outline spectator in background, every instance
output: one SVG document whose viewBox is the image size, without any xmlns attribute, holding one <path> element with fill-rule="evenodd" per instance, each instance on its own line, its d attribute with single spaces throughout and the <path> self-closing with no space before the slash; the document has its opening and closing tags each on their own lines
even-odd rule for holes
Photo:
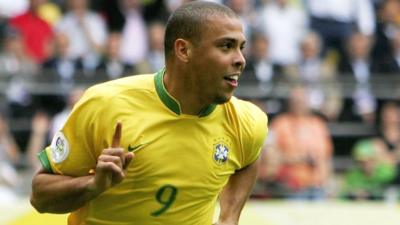
<svg viewBox="0 0 400 225">
<path fill-rule="evenodd" d="M 240 82 L 258 83 L 263 86 L 270 84 L 276 72 L 276 69 L 272 63 L 269 57 L 269 50 L 270 44 L 267 38 L 263 33 L 259 32 L 254 32 L 250 40 L 251 46 L 250 44 L 250 49 L 248 57 L 246 62 L 246 66 L 242 75 L 240 78 Z"/>
<path fill-rule="evenodd" d="M 372 139 L 366 139 L 356 143 L 356 144 L 353 150 L 353 157 L 355 164 L 353 168 L 346 172 L 344 186 L 341 195 L 346 198 L 359 200 L 363 200 L 367 199 L 372 200 L 382 199 L 384 193 L 386 189 L 395 175 L 395 170 L 393 164 L 388 159 L 386 153 L 381 151 L 376 142 Z"/>
<path fill-rule="evenodd" d="M 352 103 L 353 111 L 347 111 L 348 115 L 342 115 L 342 119 L 358 120 L 372 124 L 375 122 L 376 114 L 376 99 L 370 87 L 370 78 L 375 70 L 375 66 L 374 62 L 370 60 L 371 38 L 360 33 L 357 32 L 352 34 L 348 40 L 346 47 L 346 57 L 343 57 L 339 65 L 339 72 L 344 75 L 353 75 L 356 82 L 356 86 L 352 98 Z"/>
<path fill-rule="evenodd" d="M 372 45 L 372 41 L 370 37 L 366 36 L 358 32 L 356 32 L 351 34 L 351 35 L 347 41 L 346 48 L 346 55 L 341 60 L 339 64 L 339 72 L 342 74 L 350 74 L 354 76 L 356 82 L 361 83 L 368 83 L 370 78 L 374 71 L 374 66 L 375 66 L 373 62 L 370 58 L 370 53 Z"/>
<path fill-rule="evenodd" d="M 395 56 L 391 43 L 391 39 L 392 41 L 396 35 L 395 35 L 400 29 L 400 1 L 396 0 L 384 0 L 381 7 L 378 10 L 377 27 L 375 37 L 376 40 L 373 48 L 372 55 L 374 61 L 379 65 L 378 70 L 379 73 L 392 73 L 396 71 L 396 68 L 393 68 L 393 56 Z M 392 70 L 395 69 L 395 71 Z"/>
<path fill-rule="evenodd" d="M 277 166 L 275 170 L 276 174 L 273 176 L 273 182 L 280 187 L 279 190 L 284 192 L 285 196 L 294 199 L 320 199 L 325 197 L 328 183 L 331 178 L 332 170 L 332 161 L 333 147 L 331 137 L 324 121 L 318 116 L 311 113 L 307 103 L 307 90 L 303 87 L 294 87 L 290 92 L 288 101 L 288 111 L 275 117 L 271 124 L 271 131 L 273 138 L 274 157 L 269 157 L 273 160 L 279 159 L 278 163 L 273 163 Z"/>
<path fill-rule="evenodd" d="M 101 54 L 103 53 L 107 38 L 107 32 L 105 23 L 102 17 L 98 14 L 89 10 L 88 7 L 88 0 L 69 0 L 69 8 L 65 15 L 57 25 L 56 28 L 59 33 L 61 32 L 67 35 L 69 40 L 68 55 L 73 60 L 81 61 L 83 72 L 87 75 L 93 75 L 99 63 Z"/>
<path fill-rule="evenodd" d="M 262 148 L 262 152 L 260 156 L 260 160 L 258 172 L 257 181 L 253 189 L 252 193 L 252 197 L 261 198 L 274 198 L 287 197 L 286 192 L 287 188 L 283 187 L 280 183 L 276 182 L 277 174 L 279 173 L 280 167 L 282 160 L 282 155 L 276 147 L 275 141 L 275 136 L 274 131 L 270 130 Z"/>
<path fill-rule="evenodd" d="M 153 73 L 157 71 L 165 65 L 164 46 L 164 42 L 165 24 L 160 21 L 155 21 L 148 25 L 149 50 L 144 60 L 138 63 L 136 69 L 137 73 L 141 74 L 148 73 Z"/>
<path fill-rule="evenodd" d="M 47 79 L 52 80 L 60 81 L 60 84 L 69 88 L 72 85 L 77 69 L 81 67 L 81 65 L 78 65 L 78 61 L 74 59 L 69 55 L 69 51 L 70 43 L 69 36 L 64 33 L 60 32 L 56 34 L 55 41 L 53 56 L 42 64 L 42 69 L 45 71 L 43 72 L 52 76 Z"/>
<path fill-rule="evenodd" d="M 247 40 L 251 40 L 251 35 L 254 24 L 255 23 L 256 15 L 254 7 L 254 1 L 252 0 L 226 0 L 225 5 L 229 7 L 238 15 L 242 22 L 244 27 L 244 32 Z M 245 47 L 244 52 L 247 56 L 247 49 Z"/>
<path fill-rule="evenodd" d="M 36 82 L 41 83 L 41 82 L 50 83 L 58 91 L 45 91 L 41 93 L 34 93 L 35 108 L 48 114 L 50 117 L 62 109 L 65 104 L 63 94 L 69 92 L 74 85 L 76 76 L 78 72 L 82 67 L 81 61 L 74 60 L 68 53 L 70 42 L 68 35 L 61 32 L 55 35 L 55 39 L 52 57 L 45 61 L 41 66 L 41 71 L 40 76 L 37 77 Z"/>
<path fill-rule="evenodd" d="M 18 29 L 8 25 L 5 30 L 4 39 L 2 50 L 3 50 L 0 54 L 0 77 L 9 79 L 9 82 L 6 88 L 5 93 L 10 113 L 13 118 L 30 116 L 33 112 L 33 104 L 32 97 L 27 89 L 26 84 L 29 80 L 33 79 L 38 72 L 38 67 L 32 58 L 28 56 L 26 50 L 25 52 L 24 40 L 22 35 Z"/>
<path fill-rule="evenodd" d="M 342 196 L 353 199 L 381 199 L 387 190 L 393 185 L 398 185 L 400 181 L 399 179 L 400 175 L 400 113 L 397 103 L 389 101 L 384 103 L 381 108 L 378 130 L 378 135 L 374 137 L 357 142 L 353 150 L 353 158 L 356 163 L 345 175 L 345 181 Z"/>
<path fill-rule="evenodd" d="M 124 17 L 121 11 L 120 2 L 119 0 L 115 1 L 105 0 L 99 0 L 95 2 L 98 3 L 93 5 L 95 10 L 99 12 L 104 16 L 106 24 L 107 24 L 107 30 L 110 32 L 121 32 L 122 28 L 124 24 Z"/>
<path fill-rule="evenodd" d="M 9 129 L 8 122 L 6 118 L 0 113 L 0 198 L 2 203 L 7 201 L 8 199 L 13 200 L 14 198 L 9 196 L 13 196 L 15 188 L 19 186 L 21 182 L 21 179 L 15 167 L 20 161 L 20 152 L 18 147 Z"/>
<path fill-rule="evenodd" d="M 392 183 L 399 185 L 400 183 L 400 115 L 399 106 L 394 102 L 385 102 L 381 108 L 381 110 L 378 131 L 378 136 L 375 141 L 377 142 L 377 146 L 381 149 L 382 152 L 389 154 L 389 161 L 395 165 L 396 169 L 396 176 Z"/>
<path fill-rule="evenodd" d="M 98 74 L 105 74 L 104 79 L 115 79 L 119 77 L 125 76 L 133 73 L 135 67 L 122 61 L 120 53 L 121 41 L 121 33 L 114 32 L 109 34 L 109 35 L 106 47 L 106 51 L 98 68 Z"/>
<path fill-rule="evenodd" d="M 310 108 L 321 115 L 329 121 L 336 120 L 342 108 L 342 98 L 340 92 L 341 92 L 335 76 L 335 66 L 329 58 L 322 58 L 321 55 L 322 47 L 323 43 L 319 35 L 314 32 L 309 32 L 303 37 L 300 50 L 301 52 L 301 58 L 296 70 L 290 79 L 296 82 L 305 82 L 309 87 L 308 103 Z"/>
<path fill-rule="evenodd" d="M 24 48 L 24 41 L 22 36 L 20 32 L 15 28 L 10 26 L 5 28 L 4 35 L 4 40 L 2 44 L 0 55 L 0 76 L 4 76 L 11 77 L 9 76 L 29 75 L 38 73 L 38 68 L 36 64 L 32 59 L 32 58 L 28 56 Z"/>
<path fill-rule="evenodd" d="M 148 52 L 148 37 L 146 28 L 146 24 L 142 14 L 142 2 L 139 0 L 119 0 L 120 2 L 121 12 L 122 10 L 125 17 L 125 23 L 123 27 L 121 39 L 121 57 L 123 62 L 129 65 L 134 66 L 145 58 Z"/>
<path fill-rule="evenodd" d="M 166 4 L 167 0 L 155 0 L 151 1 L 144 1 L 144 7 L 143 16 L 146 22 L 149 23 L 156 21 L 162 21 L 166 22 L 168 19 L 171 13 L 167 8 Z"/>
<path fill-rule="evenodd" d="M 240 83 L 246 84 L 257 85 L 257 87 L 254 87 L 265 93 L 271 93 L 274 84 L 273 80 L 277 78 L 276 74 L 278 69 L 273 64 L 270 59 L 269 54 L 269 42 L 266 36 L 261 32 L 257 31 L 253 31 L 251 37 L 249 41 L 250 45 L 246 62 L 246 66 L 240 78 Z M 257 105 L 265 111 L 268 111 L 270 117 L 271 116 L 279 112 L 282 106 L 281 101 L 276 98 L 261 99 L 256 97 L 251 97 L 251 93 L 247 99 L 251 101 Z"/>
<path fill-rule="evenodd" d="M 0 114 L 0 160 L 4 163 L 8 162 L 8 165 L 16 166 L 19 163 L 20 159 L 20 151 L 19 147 L 16 143 L 9 128 L 8 121 L 6 117 L 1 113 Z"/>
<path fill-rule="evenodd" d="M 29 136 L 27 145 L 26 149 L 27 163 L 29 167 L 35 171 L 40 168 L 40 162 L 38 162 L 37 157 L 38 153 L 38 149 L 45 147 L 48 142 L 47 136 L 49 131 L 49 124 L 50 118 L 45 112 L 39 111 L 33 115 L 31 122 L 31 131 Z"/>
<path fill-rule="evenodd" d="M 306 31 L 306 16 L 302 9 L 292 5 L 286 0 L 273 0 L 267 2 L 261 9 L 258 16 L 258 27 L 264 31 L 270 43 L 269 53 L 271 61 L 276 65 L 284 69 L 290 66 L 296 65 L 299 61 L 300 56 L 299 47 L 302 38 Z"/>
<path fill-rule="evenodd" d="M 20 32 L 24 45 L 25 50 L 27 55 L 32 58 L 35 62 L 39 64 L 43 62 L 50 57 L 50 51 L 53 39 L 53 34 L 52 27 L 46 21 L 39 17 L 38 12 L 41 5 L 47 1 L 45 0 L 30 0 L 29 10 L 21 15 L 14 17 L 9 20 L 9 25 L 15 28 Z"/>
<path fill-rule="evenodd" d="M 359 32 L 363 35 L 368 36 L 373 36 L 375 29 L 375 15 L 373 10 L 373 6 L 370 0 L 323 0 L 325 1 L 317 0 L 307 0 L 305 4 L 310 16 L 310 28 L 320 34 L 323 40 L 325 49 L 324 48 L 324 53 L 326 53 L 328 49 L 333 49 L 337 51 L 341 57 L 344 55 L 345 44 L 352 33 L 355 31 Z"/>
<path fill-rule="evenodd" d="M 75 87 L 69 94 L 66 98 L 66 104 L 63 110 L 55 115 L 52 119 L 50 123 L 50 129 L 48 138 L 51 139 L 56 133 L 56 132 L 60 130 L 64 124 L 67 118 L 76 102 L 80 99 L 84 92 L 84 89 L 80 87 Z"/>
<path fill-rule="evenodd" d="M 379 71 L 397 75 L 400 73 L 400 26 L 399 29 L 393 34 L 393 38 L 390 40 L 392 49 L 391 50 L 391 54 L 386 54 L 387 60 L 386 62 L 382 63 L 382 68 L 386 68 Z"/>
<path fill-rule="evenodd" d="M 369 83 L 356 83 L 349 108 L 351 110 L 344 111 L 340 116 L 340 120 L 345 121 L 352 121 L 363 122 L 367 124 L 374 125 L 376 121 L 377 100 L 374 94 L 373 94 Z M 343 108 L 347 108 L 346 104 Z"/>
</svg>

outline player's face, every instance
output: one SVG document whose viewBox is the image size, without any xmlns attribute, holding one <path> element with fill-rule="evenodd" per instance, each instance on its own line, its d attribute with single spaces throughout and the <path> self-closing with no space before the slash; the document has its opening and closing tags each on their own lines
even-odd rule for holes
<svg viewBox="0 0 400 225">
<path fill-rule="evenodd" d="M 191 76 L 192 82 L 194 82 L 204 102 L 221 104 L 227 102 L 233 94 L 234 89 L 238 86 L 238 79 L 244 68 L 245 64 L 245 60 L 242 53 L 245 41 L 242 24 L 237 18 L 220 17 L 214 16 L 206 22 L 202 29 L 200 43 L 194 43 L 194 47 L 192 57 L 192 70 L 193 76 Z"/>
</svg>

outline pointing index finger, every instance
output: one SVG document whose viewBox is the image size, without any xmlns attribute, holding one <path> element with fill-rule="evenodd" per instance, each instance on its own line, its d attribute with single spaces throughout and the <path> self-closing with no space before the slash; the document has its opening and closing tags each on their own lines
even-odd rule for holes
<svg viewBox="0 0 400 225">
<path fill-rule="evenodd" d="M 122 124 L 121 122 L 117 122 L 115 129 L 114 135 L 113 135 L 111 147 L 113 148 L 120 147 L 120 142 L 122 131 Z"/>
</svg>

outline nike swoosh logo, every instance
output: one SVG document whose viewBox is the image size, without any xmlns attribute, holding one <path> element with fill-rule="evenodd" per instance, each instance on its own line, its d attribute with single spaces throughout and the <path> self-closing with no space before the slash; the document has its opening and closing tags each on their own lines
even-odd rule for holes
<svg viewBox="0 0 400 225">
<path fill-rule="evenodd" d="M 148 145 L 150 142 L 148 142 L 146 143 L 140 144 L 132 147 L 129 143 L 128 147 L 128 151 L 130 152 L 134 152 L 139 150 Z"/>
</svg>

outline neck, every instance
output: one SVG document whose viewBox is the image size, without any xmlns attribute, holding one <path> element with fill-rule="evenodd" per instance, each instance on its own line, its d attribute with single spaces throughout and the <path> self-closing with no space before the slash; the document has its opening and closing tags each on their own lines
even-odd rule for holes
<svg viewBox="0 0 400 225">
<path fill-rule="evenodd" d="M 164 85 L 169 94 L 176 99 L 179 103 L 181 108 L 181 112 L 184 114 L 193 115 L 199 115 L 202 110 L 210 104 L 202 100 L 200 91 L 196 89 L 196 84 L 191 83 L 188 79 L 185 78 L 185 74 L 188 72 L 183 71 L 170 69 L 166 69 L 164 77 Z"/>
</svg>

